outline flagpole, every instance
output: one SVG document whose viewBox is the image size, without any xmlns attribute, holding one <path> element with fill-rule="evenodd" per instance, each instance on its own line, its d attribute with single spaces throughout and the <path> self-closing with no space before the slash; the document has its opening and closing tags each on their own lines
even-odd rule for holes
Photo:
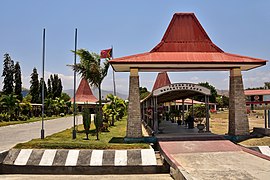
<svg viewBox="0 0 270 180">
<path fill-rule="evenodd" d="M 114 69 L 112 67 L 113 73 L 113 88 L 114 96 L 116 96 L 116 90 L 115 77 Z M 113 58 L 113 45 L 112 47 L 112 60 Z"/>
<path fill-rule="evenodd" d="M 76 119 L 76 72 L 74 69 L 74 92 L 73 90 L 74 95 L 73 98 L 74 96 L 73 107 L 73 127 L 72 138 L 75 139 L 76 139 L 76 128 L 75 130 L 76 123 L 75 125 Z M 76 64 L 76 59 L 77 43 L 77 27 L 75 30 L 75 45 L 74 60 L 74 67 Z"/>
<path fill-rule="evenodd" d="M 45 27 L 43 30 L 43 45 L 42 60 L 42 80 L 43 78 L 42 87 L 42 124 L 41 135 L 41 139 L 44 139 L 45 135 L 44 128 L 44 72 L 45 56 Z"/>
</svg>

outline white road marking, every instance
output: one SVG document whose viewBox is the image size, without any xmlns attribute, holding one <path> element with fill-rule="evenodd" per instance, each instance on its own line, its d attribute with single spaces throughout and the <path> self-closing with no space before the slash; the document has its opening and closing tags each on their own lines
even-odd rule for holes
<svg viewBox="0 0 270 180">
<path fill-rule="evenodd" d="M 117 166 L 126 166 L 127 164 L 127 150 L 115 150 L 115 156 L 114 165 Z"/>
<path fill-rule="evenodd" d="M 103 150 L 93 150 L 92 153 L 90 162 L 90 166 L 102 166 L 103 154 Z"/>
<path fill-rule="evenodd" d="M 153 149 L 141 149 L 141 153 L 142 165 L 157 165 L 155 153 Z"/>
<path fill-rule="evenodd" d="M 76 166 L 79 154 L 79 151 L 81 150 L 69 150 L 68 153 L 67 158 L 65 164 L 65 166 Z"/>
<path fill-rule="evenodd" d="M 21 149 L 14 163 L 14 165 L 26 165 L 29 158 L 32 152 L 32 149 Z"/>
<path fill-rule="evenodd" d="M 57 150 L 45 150 L 43 155 L 39 164 L 41 166 L 51 166 L 53 163 L 54 158 Z"/>
</svg>

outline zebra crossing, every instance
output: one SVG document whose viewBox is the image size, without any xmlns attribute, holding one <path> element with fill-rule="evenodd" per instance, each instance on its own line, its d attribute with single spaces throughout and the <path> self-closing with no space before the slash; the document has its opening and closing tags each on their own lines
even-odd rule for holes
<svg viewBox="0 0 270 180">
<path fill-rule="evenodd" d="M 157 162 L 155 153 L 153 149 L 126 150 L 78 150 L 56 149 L 48 149 L 44 150 L 40 149 L 11 149 L 8 153 L 3 162 L 3 164 L 11 165 L 24 166 L 28 165 L 35 166 L 136 166 L 156 166 Z"/>
</svg>

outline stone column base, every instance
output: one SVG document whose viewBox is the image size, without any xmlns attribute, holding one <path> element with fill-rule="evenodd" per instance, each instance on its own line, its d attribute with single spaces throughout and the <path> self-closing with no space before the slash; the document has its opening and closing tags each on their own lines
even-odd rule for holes
<svg viewBox="0 0 270 180">
<path fill-rule="evenodd" d="M 130 78 L 129 87 L 129 100 L 128 113 L 127 130 L 126 137 L 129 138 L 140 138 L 142 137 L 142 133 L 141 114 L 140 104 L 139 85 L 139 77 L 138 75 L 132 76 L 131 74 Z"/>
<path fill-rule="evenodd" d="M 235 135 L 239 136 L 244 135 L 249 135 L 249 124 L 247 114 L 245 98 L 242 79 L 241 70 L 239 69 L 232 69 L 231 72 L 230 78 L 229 107 L 229 130 L 228 134 L 231 135 L 235 136 Z"/>
</svg>

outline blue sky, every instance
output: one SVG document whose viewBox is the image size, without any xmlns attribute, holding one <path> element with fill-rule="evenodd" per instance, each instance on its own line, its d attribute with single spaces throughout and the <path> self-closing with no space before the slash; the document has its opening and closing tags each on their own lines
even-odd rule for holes
<svg viewBox="0 0 270 180">
<path fill-rule="evenodd" d="M 0 5 L 1 9 L 0 14 L 0 54 L 9 53 L 14 60 L 20 62 L 23 76 L 23 86 L 29 88 L 30 75 L 34 66 L 37 68 L 41 77 L 42 51 L 42 29 L 46 27 L 46 51 L 45 74 L 57 73 L 62 78 L 64 89 L 71 89 L 73 85 L 73 72 L 65 65 L 73 63 L 73 54 L 69 51 L 74 48 L 74 29 L 78 27 L 78 48 L 84 48 L 99 53 L 101 49 L 105 49 L 113 45 L 114 49 L 114 56 L 118 57 L 150 51 L 161 39 L 172 17 L 175 12 L 194 12 L 211 39 L 214 43 L 226 52 L 227 52 L 270 60 L 270 1 L 266 0 L 255 1 L 249 0 L 228 1 L 210 0 L 198 1 L 186 0 L 138 0 L 134 1 L 120 0 L 111 1 L 107 0 L 92 1 L 88 0 L 46 0 L 41 1 L 31 0 L 13 0 L 5 1 L 1 0 Z M 228 72 L 180 72 L 178 73 L 169 73 L 172 82 L 209 82 L 219 89 L 228 89 Z M 243 73 L 245 87 L 251 87 L 262 86 L 264 81 L 270 81 L 269 65 Z M 117 91 L 128 93 L 128 73 L 116 73 Z M 151 89 L 157 73 L 140 73 L 140 85 Z M 112 76 L 110 71 L 103 85 L 103 89 L 112 90 Z M 2 62 L 0 68 L 2 73 Z"/>
</svg>

